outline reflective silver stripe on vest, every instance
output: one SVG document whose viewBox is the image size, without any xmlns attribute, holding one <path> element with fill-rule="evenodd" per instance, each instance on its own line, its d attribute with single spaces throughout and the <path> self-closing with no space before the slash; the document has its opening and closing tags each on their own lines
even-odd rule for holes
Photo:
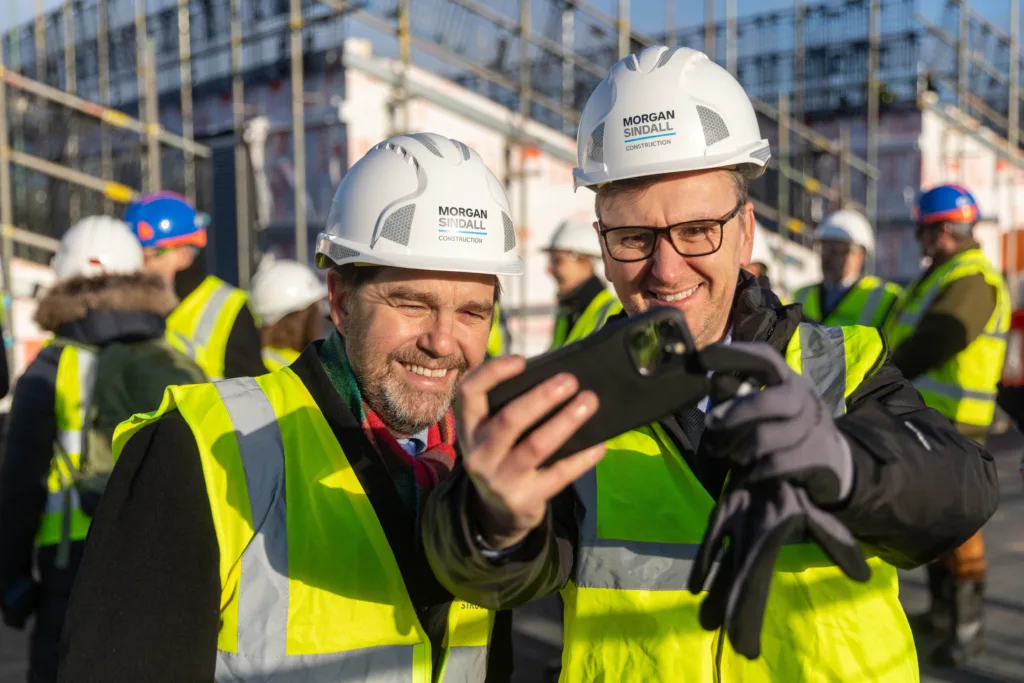
<svg viewBox="0 0 1024 683">
<path fill-rule="evenodd" d="M 65 502 L 65 490 L 55 492 L 48 492 L 45 505 L 45 514 L 63 514 Z M 81 509 L 81 503 L 79 494 L 77 489 L 72 486 L 68 485 L 67 491 L 70 493 L 70 501 L 71 509 Z"/>
<path fill-rule="evenodd" d="M 291 364 L 283 355 L 272 349 L 264 349 L 263 352 L 266 361 L 275 363 L 285 368 Z"/>
<path fill-rule="evenodd" d="M 612 308 L 616 304 L 616 299 L 611 299 L 604 304 L 599 312 L 594 328 L 595 331 L 601 328 L 606 321 Z"/>
<path fill-rule="evenodd" d="M 942 383 L 926 375 L 913 380 L 912 384 L 922 393 L 926 392 L 956 401 L 967 400 L 992 401 L 996 400 L 996 392 L 974 391 L 965 389 L 960 385 Z"/>
<path fill-rule="evenodd" d="M 580 533 L 579 550 L 574 574 L 577 587 L 649 591 L 684 591 L 700 544 L 680 544 L 599 538 L 597 514 L 598 504 L 597 468 L 592 468 L 573 484 L 584 510 Z M 842 328 L 805 324 L 798 326 L 801 346 L 802 374 L 811 381 L 834 416 L 845 414 L 846 365 L 844 340 Z M 790 541 L 785 545 L 799 545 L 805 542 L 803 538 Z M 712 574 L 717 572 L 718 561 L 712 565 Z"/>
<path fill-rule="evenodd" d="M 242 554 L 238 600 L 237 653 L 217 651 L 216 678 L 217 683 L 249 683 L 257 680 L 269 683 L 334 683 L 338 681 L 365 681 L 371 683 L 412 683 L 413 646 L 387 646 L 313 655 L 288 655 L 286 651 L 289 602 L 289 579 L 284 454 L 279 426 L 271 403 L 253 378 L 239 378 L 215 383 L 234 428 L 246 481 L 255 535 Z"/>
<path fill-rule="evenodd" d="M 884 284 L 881 284 L 871 290 L 858 320 L 858 324 L 865 326 L 873 326 L 874 318 L 881 304 L 881 302 L 886 292 Z"/>
<path fill-rule="evenodd" d="M 440 683 L 480 683 L 485 680 L 487 669 L 487 646 L 456 646 L 449 650 L 445 667 Z"/>
<path fill-rule="evenodd" d="M 845 340 L 842 328 L 802 324 L 797 328 L 800 335 L 802 375 L 811 381 L 825 404 L 831 408 L 833 417 L 837 417 L 845 414 L 846 364 L 845 359 Z"/>
<path fill-rule="evenodd" d="M 194 334 L 193 341 L 198 347 L 206 348 L 213 334 L 214 329 L 222 308 L 233 289 L 226 285 L 219 285 L 207 301 Z"/>
<path fill-rule="evenodd" d="M 85 436 L 88 428 L 89 412 L 97 376 L 97 356 L 93 351 L 77 347 L 65 347 L 64 353 L 70 348 L 74 348 L 77 355 L 78 385 L 77 389 L 79 401 L 78 412 L 78 420 L 82 427 L 75 430 L 58 429 L 57 436 L 58 444 L 65 454 L 74 454 L 83 455 L 86 442 Z M 74 480 L 64 473 L 64 468 L 58 467 L 63 489 L 70 489 L 70 509 L 80 509 L 81 505 L 77 489 L 73 488 Z M 47 493 L 46 513 L 64 513 L 65 500 L 64 491 Z M 66 388 L 58 386 L 56 390 L 61 391 Z"/>
</svg>

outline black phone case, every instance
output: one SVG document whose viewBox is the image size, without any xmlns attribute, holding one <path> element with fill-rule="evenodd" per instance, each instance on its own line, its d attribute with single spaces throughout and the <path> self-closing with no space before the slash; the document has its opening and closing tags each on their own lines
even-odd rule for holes
<svg viewBox="0 0 1024 683">
<path fill-rule="evenodd" d="M 488 393 L 489 411 L 492 416 L 510 402 L 556 374 L 567 372 L 577 376 L 581 390 L 592 390 L 599 398 L 599 409 L 562 447 L 543 463 L 547 465 L 623 433 L 695 405 L 710 392 L 707 372 L 697 361 L 694 343 L 682 313 L 673 307 L 659 307 L 641 315 L 613 321 L 596 333 L 579 341 L 528 360 L 524 372 L 500 384 Z M 520 441 L 565 405 L 568 400 L 536 423 L 521 437 Z"/>
</svg>

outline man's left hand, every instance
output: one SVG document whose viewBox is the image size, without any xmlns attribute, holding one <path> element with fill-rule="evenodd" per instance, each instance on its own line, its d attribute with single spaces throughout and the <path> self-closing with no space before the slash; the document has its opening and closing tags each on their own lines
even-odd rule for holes
<svg viewBox="0 0 1024 683">
<path fill-rule="evenodd" d="M 766 344 L 737 342 L 731 345 L 732 349 L 760 356 L 774 365 L 782 382 L 717 406 L 707 416 L 703 441 L 708 441 L 707 454 L 730 458 L 733 464 L 733 477 L 742 474 L 744 486 L 768 481 L 786 480 L 805 489 L 813 502 L 820 506 L 831 506 L 844 501 L 852 490 L 855 472 L 849 445 L 834 423 L 830 411 L 807 379 L 793 371 L 778 352 Z"/>
</svg>

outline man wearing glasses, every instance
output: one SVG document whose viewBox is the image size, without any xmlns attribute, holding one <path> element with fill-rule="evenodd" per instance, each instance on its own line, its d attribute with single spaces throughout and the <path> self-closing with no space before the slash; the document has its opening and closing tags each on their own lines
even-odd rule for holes
<svg viewBox="0 0 1024 683">
<path fill-rule="evenodd" d="M 917 681 L 915 644 L 898 599 L 897 567 L 918 567 L 967 540 L 994 512 L 998 498 L 995 466 L 984 448 L 960 435 L 891 364 L 882 334 L 870 327 L 824 327 L 804 319 L 798 306 L 785 307 L 740 266 L 750 260 L 755 222 L 746 183 L 762 174 L 771 156 L 746 93 L 728 72 L 694 49 L 653 47 L 619 61 L 590 97 L 579 126 L 576 185 L 595 189 L 605 270 L 629 316 L 666 304 L 682 311 L 699 347 L 726 341 L 773 362 L 783 382 L 708 410 L 707 399 L 700 406 L 632 431 L 545 468 L 537 468 L 595 411 L 597 396 L 577 391 L 574 377 L 555 376 L 490 416 L 486 392 L 524 367 L 522 358 L 509 357 L 486 364 L 463 380 L 456 403 L 462 463 L 428 501 L 422 528 L 427 557 L 441 582 L 459 597 L 488 608 L 508 608 L 561 591 L 565 604 L 562 681 Z M 705 587 L 708 565 L 702 551 L 724 533 L 731 539 L 709 589 Z M 566 406 L 520 441 L 521 434 L 567 400 Z M 746 460 L 742 469 L 729 470 L 734 459 Z M 861 556 L 862 571 L 846 561 Z"/>
</svg>

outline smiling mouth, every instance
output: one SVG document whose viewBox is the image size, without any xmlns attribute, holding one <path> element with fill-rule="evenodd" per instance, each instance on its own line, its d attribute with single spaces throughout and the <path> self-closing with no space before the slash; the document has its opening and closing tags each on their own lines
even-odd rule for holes
<svg viewBox="0 0 1024 683">
<path fill-rule="evenodd" d="M 429 378 L 438 379 L 443 378 L 448 374 L 450 370 L 449 368 L 433 369 L 410 363 L 401 362 L 401 365 L 406 369 L 415 374 Z"/>
<path fill-rule="evenodd" d="M 696 293 L 703 283 L 699 283 L 699 284 L 686 290 L 672 293 L 656 292 L 648 290 L 649 294 L 658 300 L 669 304 L 678 302 L 686 299 Z"/>
</svg>

